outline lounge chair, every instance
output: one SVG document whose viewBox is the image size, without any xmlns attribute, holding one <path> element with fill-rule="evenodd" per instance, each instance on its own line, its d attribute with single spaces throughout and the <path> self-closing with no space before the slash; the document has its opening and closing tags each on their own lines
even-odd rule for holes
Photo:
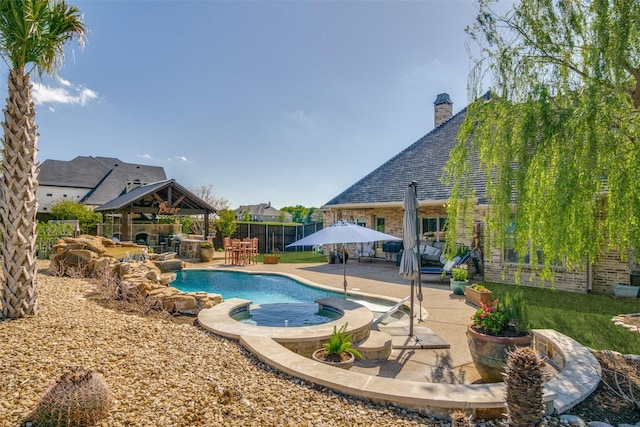
<svg viewBox="0 0 640 427">
<path fill-rule="evenodd" d="M 452 260 L 446 261 L 442 267 L 421 267 L 421 274 L 438 274 L 442 276 L 446 276 L 451 274 L 451 269 L 455 267 L 459 266 L 468 262 L 471 255 L 468 251 L 467 253 L 461 256 L 457 256 Z"/>
</svg>

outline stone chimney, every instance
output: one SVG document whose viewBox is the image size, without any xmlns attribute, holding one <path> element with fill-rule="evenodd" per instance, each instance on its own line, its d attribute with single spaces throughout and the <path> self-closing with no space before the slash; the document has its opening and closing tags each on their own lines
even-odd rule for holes
<svg viewBox="0 0 640 427">
<path fill-rule="evenodd" d="M 447 93 L 442 93 L 437 95 L 436 99 L 434 102 L 434 127 L 436 128 L 445 122 L 449 120 L 452 116 L 452 107 L 453 103 Z"/>
</svg>

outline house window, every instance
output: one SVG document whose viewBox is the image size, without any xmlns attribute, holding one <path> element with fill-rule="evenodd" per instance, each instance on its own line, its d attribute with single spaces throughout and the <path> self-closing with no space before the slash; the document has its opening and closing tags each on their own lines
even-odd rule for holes
<svg viewBox="0 0 640 427">
<path fill-rule="evenodd" d="M 422 218 L 422 234 L 428 239 L 433 239 L 437 241 L 444 239 L 446 227 L 447 217 L 428 217 L 426 218 Z"/>
<path fill-rule="evenodd" d="M 385 219 L 383 218 L 376 218 L 376 230 L 380 232 L 385 232 Z"/>
<path fill-rule="evenodd" d="M 361 226 L 366 227 L 366 219 L 356 219 L 356 225 L 357 225 Z"/>
<path fill-rule="evenodd" d="M 515 249 L 515 223 L 511 223 L 507 228 L 506 232 L 504 252 L 504 262 L 509 263 L 518 263 L 521 259 L 520 254 Z M 523 264 L 531 265 L 531 257 L 532 249 L 530 246 L 526 253 L 522 257 Z M 539 248 L 536 252 L 538 265 L 542 265 L 544 262 L 544 256 L 541 250 Z M 553 263 L 557 265 L 561 263 Z"/>
</svg>

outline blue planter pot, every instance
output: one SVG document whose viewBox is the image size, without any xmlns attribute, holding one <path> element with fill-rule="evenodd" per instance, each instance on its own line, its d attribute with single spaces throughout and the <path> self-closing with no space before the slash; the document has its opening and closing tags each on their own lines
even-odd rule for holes
<svg viewBox="0 0 640 427">
<path fill-rule="evenodd" d="M 464 295 L 464 290 L 465 288 L 468 284 L 468 280 L 462 281 L 456 281 L 452 279 L 450 281 L 450 287 L 452 292 L 457 295 Z"/>
</svg>

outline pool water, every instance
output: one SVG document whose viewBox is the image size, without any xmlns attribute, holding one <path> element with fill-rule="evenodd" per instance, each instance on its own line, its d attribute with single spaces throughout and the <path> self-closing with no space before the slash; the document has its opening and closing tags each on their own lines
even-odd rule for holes
<svg viewBox="0 0 640 427">
<path fill-rule="evenodd" d="M 316 300 L 329 297 L 345 298 L 343 293 L 315 288 L 288 277 L 276 274 L 262 274 L 226 271 L 202 270 L 182 270 L 176 272 L 177 279 L 170 285 L 184 292 L 203 292 L 220 294 L 224 300 L 235 298 L 250 300 L 252 305 L 249 311 L 242 311 L 232 317 L 237 320 L 262 326 L 288 327 L 317 325 L 338 319 L 340 315 L 332 311 L 320 310 Z M 373 312 L 383 312 L 395 304 L 381 301 L 366 301 L 361 298 L 355 301 L 370 308 Z M 399 312 L 392 317 L 398 318 L 403 314 Z"/>
<path fill-rule="evenodd" d="M 295 327 L 310 326 L 329 322 L 337 319 L 341 317 L 337 312 L 326 310 L 318 310 L 318 304 L 295 304 L 287 303 L 283 304 L 277 303 L 275 304 L 269 304 L 252 306 L 249 311 L 244 311 L 231 316 L 236 320 L 246 323 L 263 326 Z"/>
<path fill-rule="evenodd" d="M 317 299 L 329 297 L 343 297 L 342 293 L 311 287 L 285 276 L 270 274 L 256 274 L 236 272 L 201 270 L 183 270 L 176 272 L 178 278 L 170 285 L 184 292 L 192 292 L 201 291 L 220 294 L 224 300 L 232 298 L 239 298 L 249 300 L 255 305 L 287 303 L 313 304 Z"/>
</svg>

